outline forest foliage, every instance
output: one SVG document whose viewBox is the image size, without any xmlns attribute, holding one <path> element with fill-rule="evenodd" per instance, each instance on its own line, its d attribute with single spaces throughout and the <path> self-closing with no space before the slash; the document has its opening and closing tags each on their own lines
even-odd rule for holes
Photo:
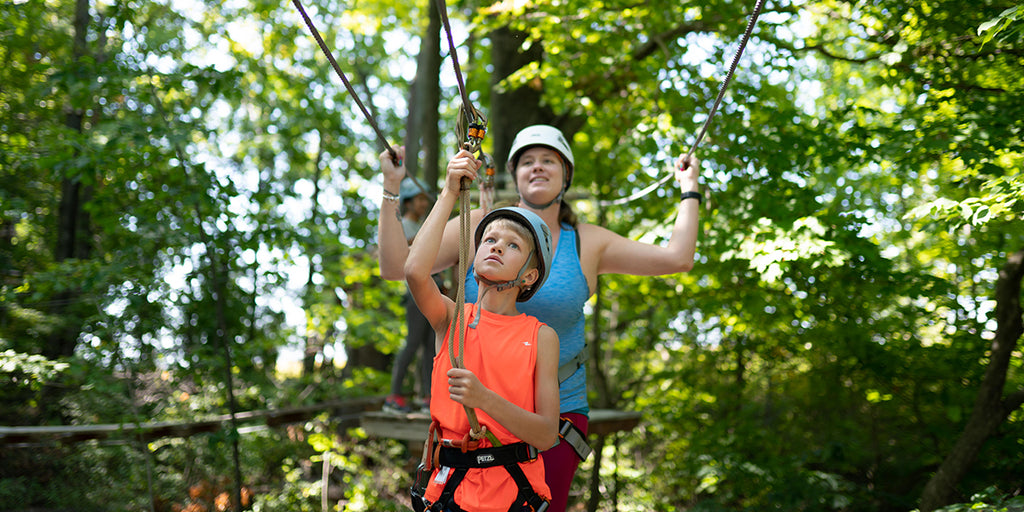
<svg viewBox="0 0 1024 512">
<path fill-rule="evenodd" d="M 573 488 L 576 505 L 590 510 L 797 511 L 1023 510 L 1024 454 L 1021 285 L 1024 263 L 1024 5 L 1013 1 L 769 0 L 700 148 L 704 194 L 696 269 L 666 277 L 603 276 L 588 310 L 591 407 L 641 411 L 640 427 L 602 440 L 601 466 L 584 463 Z M 0 424 L 11 427 L 190 421 L 225 414 L 380 395 L 387 391 L 390 359 L 403 342 L 402 284 L 379 278 L 374 236 L 381 191 L 377 157 L 383 147 L 290 1 L 17 0 L 0 4 Z M 637 239 L 664 243 L 679 194 L 668 185 L 627 203 L 618 202 L 660 179 L 669 163 L 692 147 L 722 83 L 755 3 L 732 0 L 464 2 L 447 4 L 467 90 L 494 135 L 483 146 L 501 166 L 511 133 L 530 121 L 556 124 L 571 136 L 577 164 L 571 201 L 581 219 Z M 239 496 L 255 510 L 340 510 L 403 510 L 410 451 L 396 441 L 374 439 L 326 414 L 288 427 L 227 429 L 189 437 L 142 440 L 127 427 L 119 442 L 35 442 L 0 448 L 0 509 L 175 510 Z M 305 0 L 301 1 L 390 145 L 427 133 L 412 111 L 435 107 L 412 95 L 433 2 Z M 429 183 L 454 151 L 460 96 L 442 32 L 439 162 L 419 162 Z M 299 360 L 297 370 L 281 372 L 281 359 Z"/>
</svg>

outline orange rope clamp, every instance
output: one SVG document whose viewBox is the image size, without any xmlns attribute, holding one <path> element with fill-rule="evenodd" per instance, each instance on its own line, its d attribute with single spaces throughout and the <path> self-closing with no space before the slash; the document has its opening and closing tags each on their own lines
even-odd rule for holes
<svg viewBox="0 0 1024 512">
<path fill-rule="evenodd" d="M 469 126 L 468 133 L 468 137 L 481 140 L 485 138 L 486 132 L 486 127 L 483 125 L 478 123 L 474 123 Z"/>
</svg>

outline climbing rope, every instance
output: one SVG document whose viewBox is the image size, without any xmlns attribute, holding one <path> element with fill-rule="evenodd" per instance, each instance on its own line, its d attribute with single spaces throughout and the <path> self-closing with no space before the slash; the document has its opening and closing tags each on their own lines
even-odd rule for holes
<svg viewBox="0 0 1024 512">
<path fill-rule="evenodd" d="M 383 146 L 391 156 L 392 161 L 397 165 L 400 163 L 396 152 L 389 144 L 368 110 L 359 98 L 347 77 L 341 69 L 337 62 L 310 18 L 301 4 L 299 0 L 293 0 L 294 5 L 296 6 L 304 20 L 309 30 L 316 40 L 320 48 L 331 64 L 336 73 L 341 79 L 349 93 L 360 109 Z"/>
<path fill-rule="evenodd" d="M 462 102 L 458 122 L 462 123 L 464 119 L 470 122 L 465 126 L 459 131 L 465 130 L 466 140 L 463 148 L 473 153 L 478 152 L 486 129 L 486 120 L 472 104 L 467 94 L 449 21 L 447 14 L 446 0 L 437 0 L 437 5 L 440 17 L 444 27 L 449 47 L 449 51 Z"/>
<path fill-rule="evenodd" d="M 727 74 L 719 89 L 717 97 L 695 141 L 686 155 L 684 162 L 689 159 L 702 141 L 713 118 L 724 96 L 725 91 L 733 76 L 739 60 L 746 46 L 763 6 L 765 0 L 758 0 L 753 11 Z M 611 201 L 598 202 L 602 206 L 608 206 L 625 204 L 644 196 L 662 185 L 672 178 L 674 174 L 668 174 L 658 181 L 630 196 Z"/>
<path fill-rule="evenodd" d="M 486 214 L 493 205 L 494 187 L 496 168 L 491 157 L 487 154 L 481 151 L 481 145 L 486 133 L 487 120 L 480 111 L 473 106 L 466 89 L 458 59 L 457 51 L 448 18 L 445 0 L 437 0 L 437 5 L 447 38 L 453 69 L 462 101 L 456 123 L 456 133 L 458 140 L 462 141 L 461 148 L 480 156 L 484 163 L 484 178 L 481 183 L 481 197 L 480 206 Z"/>
<path fill-rule="evenodd" d="M 470 256 L 470 216 L 469 181 L 463 178 L 460 190 L 460 214 L 459 283 L 456 296 L 455 315 L 449 330 L 452 334 L 448 346 L 448 354 L 453 368 L 465 368 L 463 357 L 467 327 L 467 320 L 465 314 L 465 283 Z M 449 50 L 462 102 L 456 125 L 456 131 L 462 143 L 461 148 L 475 154 L 481 151 L 481 145 L 486 133 L 486 119 L 472 104 L 466 91 L 448 18 L 445 0 L 437 0 L 437 5 L 449 45 Z M 477 440 L 485 437 L 490 440 L 493 446 L 502 446 L 496 436 L 479 423 L 475 409 L 464 405 L 464 409 L 470 424 L 470 431 L 466 443 L 470 438 Z M 481 314 L 480 307 L 476 307 L 477 319 Z"/>
</svg>

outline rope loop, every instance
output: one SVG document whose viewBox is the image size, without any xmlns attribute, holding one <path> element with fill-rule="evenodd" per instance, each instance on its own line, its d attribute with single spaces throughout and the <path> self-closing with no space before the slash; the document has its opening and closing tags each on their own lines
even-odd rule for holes
<svg viewBox="0 0 1024 512">
<path fill-rule="evenodd" d="M 486 425 L 481 425 L 479 431 L 475 431 L 471 429 L 468 435 L 475 440 L 479 440 L 485 438 L 489 433 Z"/>
</svg>

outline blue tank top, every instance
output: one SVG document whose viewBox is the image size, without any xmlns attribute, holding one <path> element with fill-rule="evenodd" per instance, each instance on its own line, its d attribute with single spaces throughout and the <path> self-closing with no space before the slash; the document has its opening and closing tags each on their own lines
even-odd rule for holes
<svg viewBox="0 0 1024 512">
<path fill-rule="evenodd" d="M 556 248 L 551 270 L 546 281 L 528 301 L 516 304 L 518 311 L 535 317 L 555 330 L 558 336 L 560 345 L 559 366 L 571 361 L 585 346 L 584 323 L 584 305 L 589 297 L 589 288 L 582 271 L 576 246 L 576 231 L 568 224 L 562 224 L 558 244 Z M 560 384 L 560 412 L 565 413 L 573 412 L 585 414 L 589 412 L 586 382 L 586 365 L 582 365 L 575 373 Z M 479 288 L 470 265 L 466 281 L 466 303 L 476 303 Z"/>
</svg>

